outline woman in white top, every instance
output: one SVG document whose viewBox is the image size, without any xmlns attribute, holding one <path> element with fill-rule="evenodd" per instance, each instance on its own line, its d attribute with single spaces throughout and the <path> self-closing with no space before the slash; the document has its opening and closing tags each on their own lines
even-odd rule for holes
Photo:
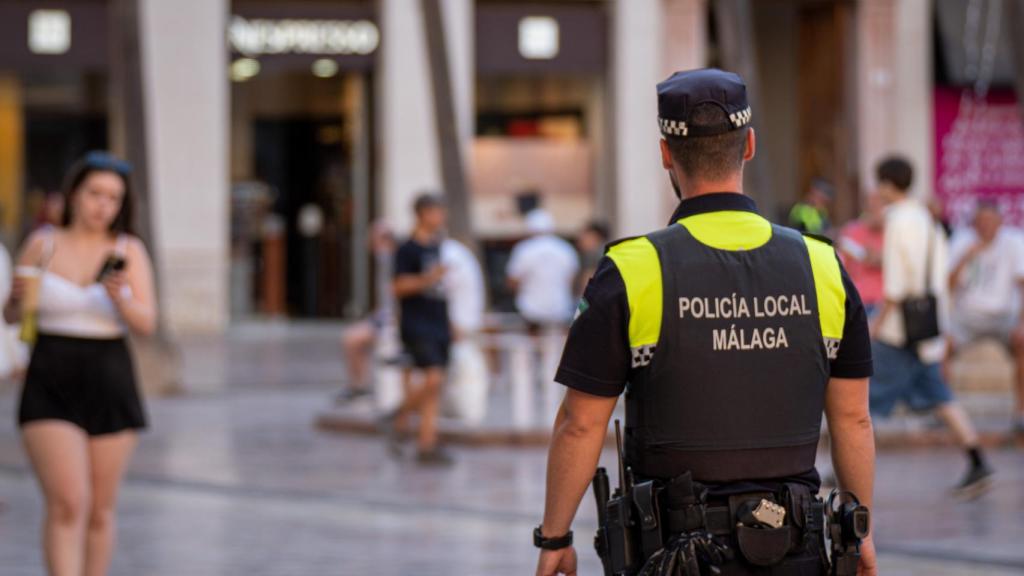
<svg viewBox="0 0 1024 576">
<path fill-rule="evenodd" d="M 54 576 L 101 576 L 107 572 L 113 549 L 116 495 L 126 464 L 136 443 L 136 432 L 146 425 L 126 337 L 128 333 L 151 334 L 156 327 L 156 311 L 151 262 L 144 245 L 131 234 L 132 204 L 128 178 L 130 165 L 104 152 L 91 152 L 70 169 L 66 182 L 66 208 L 61 227 L 39 230 L 26 241 L 18 258 L 18 267 L 36 267 L 39 275 L 37 319 L 38 336 L 31 358 L 18 411 L 24 444 L 46 500 L 44 548 L 49 573 Z M 18 320 L 27 286 L 24 279 L 16 279 L 4 313 L 8 320 Z"/>
</svg>

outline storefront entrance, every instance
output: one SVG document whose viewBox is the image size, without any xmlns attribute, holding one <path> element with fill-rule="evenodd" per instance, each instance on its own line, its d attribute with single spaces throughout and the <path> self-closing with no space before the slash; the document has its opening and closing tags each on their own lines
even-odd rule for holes
<svg viewBox="0 0 1024 576">
<path fill-rule="evenodd" d="M 360 4 L 236 2 L 228 34 L 233 50 L 230 72 L 232 80 L 231 126 L 232 224 L 231 299 L 233 317 L 341 318 L 363 314 L 370 306 L 369 259 L 366 239 L 373 203 L 371 175 L 372 57 L 377 41 L 370 3 Z M 281 44 L 281 38 L 322 38 L 323 42 Z"/>
</svg>

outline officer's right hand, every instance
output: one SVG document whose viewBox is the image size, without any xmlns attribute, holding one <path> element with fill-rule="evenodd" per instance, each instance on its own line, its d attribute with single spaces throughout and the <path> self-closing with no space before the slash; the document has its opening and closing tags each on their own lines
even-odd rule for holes
<svg viewBox="0 0 1024 576">
<path fill-rule="evenodd" d="M 861 556 L 857 573 L 858 576 L 878 576 L 878 571 L 876 553 L 873 541 L 869 535 L 862 543 L 860 548 Z"/>
<path fill-rule="evenodd" d="M 577 572 L 577 555 L 574 547 L 570 546 L 565 548 L 557 550 L 542 550 L 539 558 L 536 576 L 556 576 L 561 575 L 572 576 L 576 576 Z"/>
</svg>

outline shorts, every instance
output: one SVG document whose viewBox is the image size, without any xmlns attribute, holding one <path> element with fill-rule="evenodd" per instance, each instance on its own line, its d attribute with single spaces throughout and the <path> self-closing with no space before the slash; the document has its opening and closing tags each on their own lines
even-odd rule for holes
<svg viewBox="0 0 1024 576">
<path fill-rule="evenodd" d="M 449 365 L 450 351 L 450 339 L 433 336 L 425 336 L 403 335 L 402 340 L 405 352 L 409 356 L 414 367 L 423 369 L 428 368 L 445 368 Z"/>
<path fill-rule="evenodd" d="M 21 425 L 40 420 L 62 420 L 77 425 L 91 437 L 146 427 L 146 417 L 137 387 L 132 358 L 125 339 L 92 339 L 40 334 L 33 350 L 19 405 L 18 420 Z"/>
<path fill-rule="evenodd" d="M 995 339 L 1012 351 L 1012 339 L 1013 333 L 1018 323 L 1019 315 L 1010 314 L 1000 315 L 969 314 L 957 311 L 951 315 L 948 332 L 953 341 L 954 347 L 959 348 L 986 338 Z"/>
<path fill-rule="evenodd" d="M 872 352 L 874 364 L 874 375 L 871 379 L 869 393 L 871 415 L 885 417 L 890 415 L 897 404 L 902 401 L 911 409 L 917 411 L 926 411 L 952 402 L 954 397 L 942 374 L 940 363 L 923 363 L 914 351 L 889 345 L 877 341 L 872 343 Z"/>
</svg>

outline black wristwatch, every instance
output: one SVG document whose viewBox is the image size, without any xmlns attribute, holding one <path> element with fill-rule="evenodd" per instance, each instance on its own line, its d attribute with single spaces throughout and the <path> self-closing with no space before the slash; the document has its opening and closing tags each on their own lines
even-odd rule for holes
<svg viewBox="0 0 1024 576">
<path fill-rule="evenodd" d="M 573 545 L 573 532 L 571 531 L 560 537 L 554 538 L 547 538 L 542 535 L 541 525 L 534 529 L 534 545 L 538 548 L 546 550 L 560 550 Z"/>
</svg>

